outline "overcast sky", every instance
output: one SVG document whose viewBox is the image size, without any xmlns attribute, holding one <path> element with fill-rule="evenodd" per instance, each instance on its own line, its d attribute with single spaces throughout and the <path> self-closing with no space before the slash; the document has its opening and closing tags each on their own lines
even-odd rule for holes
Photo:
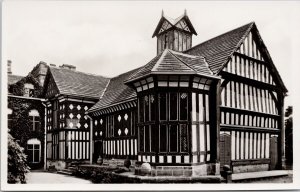
<svg viewBox="0 0 300 192">
<path fill-rule="evenodd" d="M 293 87 L 292 66 L 296 64 L 296 49 L 299 54 L 299 37 L 300 32 L 299 25 L 300 18 L 299 13 L 300 3 L 296 1 L 283 2 L 277 1 L 266 1 L 262 2 L 248 1 L 213 1 L 209 2 L 203 1 L 174 1 L 176 2 L 166 1 L 161 2 L 149 1 L 140 2 L 134 1 L 126 2 L 87 1 L 4 1 L 3 6 L 2 30 L 3 34 L 3 53 L 2 62 L 6 63 L 8 59 L 12 60 L 12 74 L 25 75 L 40 61 L 57 65 L 68 64 L 76 65 L 78 71 L 80 71 L 112 77 L 145 64 L 156 55 L 156 39 L 151 37 L 161 16 L 162 8 L 167 16 L 175 18 L 181 15 L 185 9 L 198 34 L 193 37 L 193 46 L 204 41 L 255 20 L 259 31 L 287 88 L 291 91 Z"/>
</svg>

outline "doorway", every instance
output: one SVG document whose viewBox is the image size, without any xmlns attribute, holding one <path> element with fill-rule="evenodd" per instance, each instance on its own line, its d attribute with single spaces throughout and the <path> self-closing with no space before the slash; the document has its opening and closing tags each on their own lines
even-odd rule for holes
<svg viewBox="0 0 300 192">
<path fill-rule="evenodd" d="M 270 170 L 275 170 L 277 168 L 278 164 L 278 137 L 276 136 L 271 136 L 270 141 Z"/>
<path fill-rule="evenodd" d="M 102 141 L 95 141 L 94 144 L 94 150 L 93 159 L 93 163 L 97 163 L 97 159 L 99 158 L 100 155 L 103 159 Z"/>
<path fill-rule="evenodd" d="M 230 167 L 231 161 L 231 135 L 227 133 L 221 133 L 220 136 L 220 162 L 221 168 L 222 170 L 224 165 L 229 165 Z"/>
</svg>

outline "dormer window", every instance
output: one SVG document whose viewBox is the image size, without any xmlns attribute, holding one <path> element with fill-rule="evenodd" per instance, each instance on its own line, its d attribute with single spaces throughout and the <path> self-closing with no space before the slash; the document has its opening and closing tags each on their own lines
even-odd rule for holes
<svg viewBox="0 0 300 192">
<path fill-rule="evenodd" d="M 26 83 L 25 85 L 24 83 L 24 96 L 27 97 L 33 97 L 34 95 L 34 88 L 33 84 Z"/>
</svg>

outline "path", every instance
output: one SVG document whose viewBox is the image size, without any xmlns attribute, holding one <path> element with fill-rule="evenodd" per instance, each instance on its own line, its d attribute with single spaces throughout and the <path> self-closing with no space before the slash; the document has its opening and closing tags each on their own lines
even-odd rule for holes
<svg viewBox="0 0 300 192">
<path fill-rule="evenodd" d="M 44 172 L 31 172 L 27 174 L 27 183 L 30 184 L 54 184 L 67 183 L 86 184 L 91 184 L 92 182 L 88 180 L 78 178 L 71 176 L 54 173 Z"/>
</svg>

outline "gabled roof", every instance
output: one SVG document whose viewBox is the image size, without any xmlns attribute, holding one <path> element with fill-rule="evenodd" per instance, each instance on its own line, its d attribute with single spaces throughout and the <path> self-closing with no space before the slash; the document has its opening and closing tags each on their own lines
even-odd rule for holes
<svg viewBox="0 0 300 192">
<path fill-rule="evenodd" d="M 197 55 L 205 57 L 210 69 L 211 69 L 214 74 L 216 74 L 221 70 L 223 66 L 228 60 L 231 56 L 233 52 L 237 49 L 242 41 L 247 35 L 250 31 L 253 25 L 254 25 L 254 21 L 250 23 L 230 31 L 211 39 L 197 45 L 185 51 L 185 53 L 193 55 Z"/>
<path fill-rule="evenodd" d="M 15 75 L 9 74 L 8 75 L 8 82 L 7 80 L 8 84 L 9 85 L 13 84 L 19 81 L 24 77 L 22 76 Z"/>
<path fill-rule="evenodd" d="M 124 102 L 129 101 L 136 98 L 136 91 L 132 88 L 124 84 L 124 81 L 128 79 L 131 75 L 142 68 L 138 68 L 110 79 L 109 83 L 104 92 L 104 93 L 100 99 L 93 107 L 89 109 L 89 111 L 93 111 L 99 109 L 101 109 L 112 106 L 116 104 Z"/>
<path fill-rule="evenodd" d="M 264 54 L 267 58 L 268 62 L 272 65 L 271 69 L 278 81 L 277 81 L 286 92 L 288 92 L 279 74 L 263 41 L 254 22 L 250 23 L 235 29 L 213 38 L 197 45 L 183 52 L 192 55 L 197 55 L 205 57 L 210 69 L 214 74 L 218 74 L 220 72 L 231 57 L 234 52 L 237 51 L 246 37 L 247 37 L 250 31 L 252 31 L 258 36 L 261 47 Z"/>
<path fill-rule="evenodd" d="M 173 19 L 164 15 L 163 13 L 162 16 L 152 36 L 153 37 L 157 36 L 158 35 L 161 28 L 165 20 L 166 21 L 172 26 L 170 27 L 176 27 L 177 29 L 176 25 L 182 20 L 184 20 L 185 21 L 187 25 L 190 30 L 191 33 L 197 35 L 197 33 L 192 24 L 189 18 L 186 13 L 186 11 L 184 14 L 175 19 Z"/>
<path fill-rule="evenodd" d="M 152 74 L 164 74 L 164 73 L 168 74 L 172 73 L 173 74 L 195 74 L 208 75 L 212 75 L 212 73 L 209 69 L 207 64 L 204 58 L 200 56 L 196 56 L 185 54 L 167 49 L 165 49 L 162 53 L 158 55 L 143 67 L 138 70 L 129 77 L 126 82 L 128 82 L 136 80 L 149 75 Z"/>
<path fill-rule="evenodd" d="M 109 80 L 109 78 L 97 75 L 80 72 L 73 70 L 49 66 L 49 73 L 52 73 L 51 74 L 60 94 L 73 96 L 84 97 L 92 99 L 99 99 L 100 96 L 107 84 Z"/>
</svg>

